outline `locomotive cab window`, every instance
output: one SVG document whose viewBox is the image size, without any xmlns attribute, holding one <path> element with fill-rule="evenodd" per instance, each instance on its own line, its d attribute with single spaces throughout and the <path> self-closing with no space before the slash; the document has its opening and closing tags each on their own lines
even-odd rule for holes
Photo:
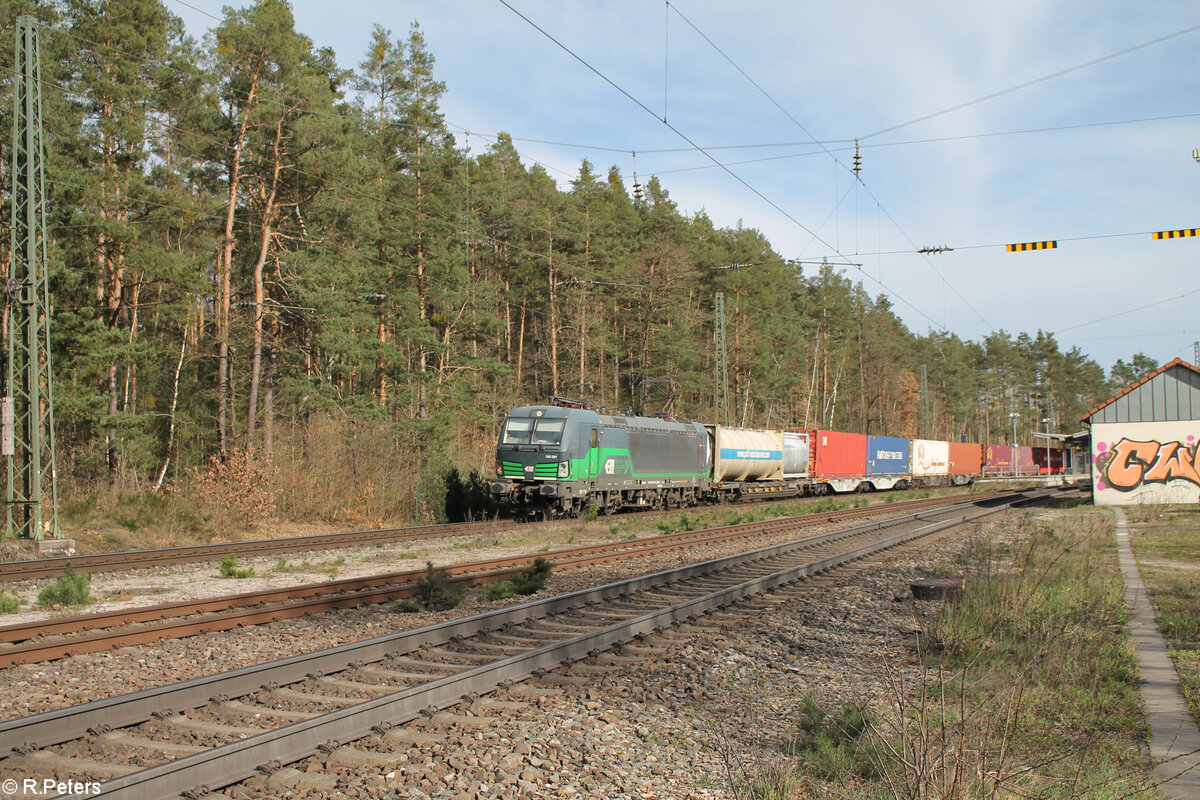
<svg viewBox="0 0 1200 800">
<path fill-rule="evenodd" d="M 560 443 L 565 425 L 565 419 L 552 419 L 542 418 L 537 420 L 532 437 L 532 444 L 539 445 L 556 445 Z"/>
<path fill-rule="evenodd" d="M 501 438 L 501 444 L 528 444 L 533 427 L 534 420 L 529 418 L 510 418 L 506 422 Z"/>
</svg>

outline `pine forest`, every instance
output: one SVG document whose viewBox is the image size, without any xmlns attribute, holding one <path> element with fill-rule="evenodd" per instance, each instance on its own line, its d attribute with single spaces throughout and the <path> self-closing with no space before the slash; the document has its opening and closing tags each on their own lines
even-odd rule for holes
<svg viewBox="0 0 1200 800">
<path fill-rule="evenodd" d="M 672 395 L 677 417 L 717 422 L 715 297 L 724 297 L 729 424 L 753 427 L 802 427 L 953 440 L 1008 442 L 1015 410 L 1022 444 L 1035 429 L 1074 433 L 1084 412 L 1124 382 L 1157 366 L 1141 355 L 1107 373 L 1077 348 L 1064 352 L 1050 334 L 996 331 L 981 341 L 907 331 L 885 296 L 871 297 L 848 269 L 787 262 L 753 227 L 719 228 L 703 213 L 686 216 L 654 177 L 637 194 L 617 168 L 583 161 L 568 186 L 526 162 L 503 133 L 484 147 L 452 135 L 438 107 L 447 91 L 417 21 L 400 34 L 376 25 L 366 53 L 337 55 L 297 32 L 287 3 L 269 0 L 226 13 L 200 42 L 185 36 L 182 23 L 158 0 L 58 0 L 49 3 L 7 2 L 1 55 L 11 77 L 13 18 L 30 13 L 43 22 L 41 44 L 59 489 L 67 514 L 155 502 L 237 504 L 245 516 L 366 526 L 443 519 L 447 476 L 490 476 L 497 431 L 508 409 L 560 394 L 614 409 L 653 413 Z M 13 114 L 8 88 L 0 113 Z"/>
</svg>

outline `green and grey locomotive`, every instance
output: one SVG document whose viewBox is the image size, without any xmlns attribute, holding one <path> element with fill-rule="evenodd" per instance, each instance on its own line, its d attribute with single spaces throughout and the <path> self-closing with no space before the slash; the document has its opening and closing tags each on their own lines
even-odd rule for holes
<svg viewBox="0 0 1200 800">
<path fill-rule="evenodd" d="M 512 410 L 503 425 L 497 447 L 496 476 L 490 487 L 493 494 L 520 515 L 532 518 L 576 516 L 594 507 L 601 513 L 614 513 L 624 508 L 669 508 L 695 505 L 711 488 L 711 439 L 702 424 L 647 417 L 605 415 L 580 406 L 528 405 Z"/>
</svg>

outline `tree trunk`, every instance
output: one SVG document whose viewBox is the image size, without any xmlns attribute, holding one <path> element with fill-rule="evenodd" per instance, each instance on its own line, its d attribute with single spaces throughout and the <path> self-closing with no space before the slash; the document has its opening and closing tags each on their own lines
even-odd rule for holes
<svg viewBox="0 0 1200 800">
<path fill-rule="evenodd" d="M 253 71 L 241 121 L 233 146 L 233 155 L 230 171 L 228 202 L 224 232 L 222 255 L 218 268 L 217 330 L 218 342 L 218 443 L 220 460 L 224 461 L 227 455 L 229 426 L 228 422 L 230 385 L 230 323 L 232 300 L 232 262 L 235 242 L 234 227 L 237 197 L 240 186 L 241 158 L 245 143 L 251 108 L 253 106 L 262 59 L 260 56 Z"/>
<path fill-rule="evenodd" d="M 179 380 L 184 360 L 188 335 L 188 329 L 185 325 L 180 347 L 180 354 L 174 376 L 172 401 L 170 408 L 168 437 L 165 450 L 164 460 L 152 492 L 157 493 L 161 490 L 170 462 L 174 439 L 176 423 L 176 413 L 179 389 Z"/>
<path fill-rule="evenodd" d="M 262 223 L 259 251 L 253 273 L 254 295 L 253 335 L 251 377 L 248 405 L 246 447 L 248 451 L 254 451 L 257 423 L 257 409 L 262 366 L 263 337 L 267 298 L 265 287 L 264 272 L 275 239 L 275 227 L 278 222 L 277 198 L 283 166 L 280 151 L 284 119 L 280 118 L 277 122 L 276 133 L 273 145 L 273 166 L 270 187 L 262 195 Z"/>
</svg>

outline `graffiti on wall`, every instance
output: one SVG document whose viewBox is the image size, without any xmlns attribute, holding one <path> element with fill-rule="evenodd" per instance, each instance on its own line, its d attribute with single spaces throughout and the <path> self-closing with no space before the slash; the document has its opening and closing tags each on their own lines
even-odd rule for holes
<svg viewBox="0 0 1200 800">
<path fill-rule="evenodd" d="M 1186 442 L 1177 440 L 1164 442 L 1153 440 L 1141 441 L 1122 438 L 1109 448 L 1106 442 L 1097 442 L 1095 461 L 1098 490 L 1112 489 L 1123 492 L 1130 492 L 1150 484 L 1166 484 L 1171 481 L 1187 481 L 1200 488 L 1200 474 L 1197 463 L 1198 444 L 1193 435 L 1187 435 Z"/>
</svg>

